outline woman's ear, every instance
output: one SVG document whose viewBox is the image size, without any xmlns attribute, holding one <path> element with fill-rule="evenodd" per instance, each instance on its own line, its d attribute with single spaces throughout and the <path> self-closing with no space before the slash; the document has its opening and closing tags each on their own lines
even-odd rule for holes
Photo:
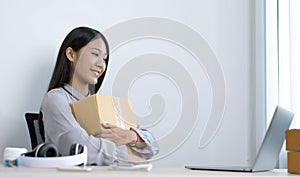
<svg viewBox="0 0 300 177">
<path fill-rule="evenodd" d="M 66 50 L 66 55 L 69 60 L 69 61 L 74 62 L 75 61 L 76 53 L 71 47 L 68 47 Z"/>
</svg>

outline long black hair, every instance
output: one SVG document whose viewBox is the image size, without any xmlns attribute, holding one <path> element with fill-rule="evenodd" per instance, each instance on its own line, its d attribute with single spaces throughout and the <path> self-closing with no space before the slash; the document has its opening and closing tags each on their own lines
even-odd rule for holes
<svg viewBox="0 0 300 177">
<path fill-rule="evenodd" d="M 88 27 L 77 27 L 70 32 L 65 38 L 59 50 L 54 70 L 47 91 L 57 88 L 62 87 L 64 84 L 69 82 L 71 74 L 71 63 L 68 59 L 66 55 L 66 50 L 69 46 L 76 52 L 93 40 L 100 38 L 105 42 L 107 56 L 105 60 L 106 66 L 108 66 L 109 56 L 109 47 L 107 39 L 105 38 L 103 34 L 96 30 Z M 97 93 L 103 82 L 106 73 L 106 69 L 98 79 L 97 85 L 89 85 L 89 92 L 92 94 Z M 44 141 L 44 127 L 42 117 L 43 117 L 42 112 L 40 112 L 39 119 L 39 126 L 41 135 Z"/>
</svg>

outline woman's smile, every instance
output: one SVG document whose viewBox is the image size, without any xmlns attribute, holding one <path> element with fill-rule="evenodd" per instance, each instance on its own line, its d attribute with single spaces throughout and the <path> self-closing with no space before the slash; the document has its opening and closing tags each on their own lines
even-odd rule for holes
<svg viewBox="0 0 300 177">
<path fill-rule="evenodd" d="M 101 73 L 102 69 L 97 70 L 99 69 L 91 69 L 91 70 L 97 78 L 101 75 L 102 71 Z"/>
</svg>

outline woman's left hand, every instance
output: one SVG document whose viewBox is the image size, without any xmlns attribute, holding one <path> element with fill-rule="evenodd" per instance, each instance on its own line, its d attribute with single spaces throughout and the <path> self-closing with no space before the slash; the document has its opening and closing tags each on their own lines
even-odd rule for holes
<svg viewBox="0 0 300 177">
<path fill-rule="evenodd" d="M 109 140 L 113 142 L 118 146 L 123 145 L 127 145 L 125 144 L 131 143 L 136 141 L 137 137 L 136 133 L 131 130 L 125 130 L 114 125 L 107 123 L 102 123 L 102 127 L 103 127 L 100 131 L 96 132 L 93 136 L 100 138 L 108 139 Z"/>
</svg>

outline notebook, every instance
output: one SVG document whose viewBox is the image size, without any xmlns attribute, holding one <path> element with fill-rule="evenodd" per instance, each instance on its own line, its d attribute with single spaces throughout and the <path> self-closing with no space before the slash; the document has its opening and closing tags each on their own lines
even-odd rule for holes
<svg viewBox="0 0 300 177">
<path fill-rule="evenodd" d="M 270 124 L 268 129 L 266 133 L 262 144 L 256 157 L 256 159 L 253 165 L 248 167 L 238 166 L 210 166 L 190 165 L 186 165 L 185 168 L 196 170 L 204 170 L 227 171 L 250 172 L 256 172 L 272 170 L 275 168 L 281 149 L 285 140 L 285 131 L 288 130 L 295 114 L 279 106 L 277 106 L 274 113 Z"/>
</svg>

